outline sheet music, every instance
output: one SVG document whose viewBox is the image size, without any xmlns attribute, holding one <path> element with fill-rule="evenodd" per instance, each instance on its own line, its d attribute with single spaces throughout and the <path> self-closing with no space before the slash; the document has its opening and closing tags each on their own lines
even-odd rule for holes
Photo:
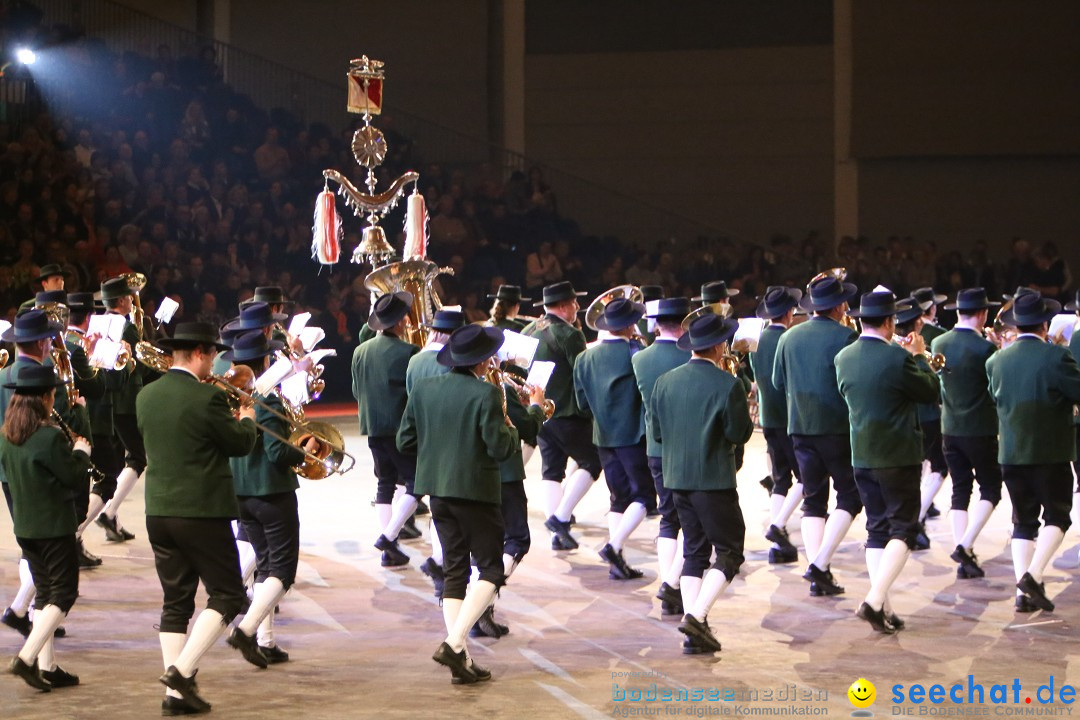
<svg viewBox="0 0 1080 720">
<path fill-rule="evenodd" d="M 526 382 L 527 384 L 539 387 L 546 391 L 547 385 L 555 368 L 555 363 L 550 361 L 534 361 L 530 369 Z"/>
<path fill-rule="evenodd" d="M 98 334 L 101 338 L 119 342 L 122 338 L 123 330 L 127 320 L 124 316 L 111 313 L 103 315 L 91 315 L 89 319 L 89 324 L 87 334 Z"/>
<path fill-rule="evenodd" d="M 307 404 L 311 399 L 307 389 L 307 375 L 303 373 L 298 373 L 289 377 L 281 383 L 280 392 L 283 397 L 294 405 L 301 406 Z"/>
<path fill-rule="evenodd" d="M 289 335 L 295 337 L 300 336 L 306 327 L 311 317 L 311 312 L 303 312 L 295 315 L 290 322 L 288 329 Z"/>
<path fill-rule="evenodd" d="M 97 368 L 110 370 L 114 368 L 119 354 L 123 348 L 122 343 L 102 337 L 95 345 L 94 350 L 88 360 L 90 365 Z"/>
<path fill-rule="evenodd" d="M 1054 337 L 1060 333 L 1066 343 L 1070 342 L 1076 326 L 1077 316 L 1075 313 L 1063 313 L 1055 316 L 1051 321 L 1049 329 L 1049 336 Z"/>
<path fill-rule="evenodd" d="M 12 324 L 5 320 L 0 320 L 0 334 L 7 332 L 11 328 Z"/>
<path fill-rule="evenodd" d="M 179 303 L 169 297 L 163 297 L 155 314 L 155 318 L 162 324 L 167 324 L 171 321 L 179 307 Z"/>
<path fill-rule="evenodd" d="M 761 332 L 767 321 L 759 318 L 742 318 L 738 319 L 739 327 L 734 335 L 733 342 L 744 340 L 748 341 L 750 352 L 756 351 Z"/>
<path fill-rule="evenodd" d="M 316 326 L 302 328 L 298 335 L 292 335 L 299 338 L 303 347 L 306 352 L 310 353 L 316 345 L 324 339 L 326 334 L 324 329 Z"/>
<path fill-rule="evenodd" d="M 521 334 L 513 331 L 504 331 L 504 342 L 498 352 L 498 360 L 505 362 L 509 362 L 522 368 L 528 368 L 532 363 L 539 344 L 539 339 Z"/>
<path fill-rule="evenodd" d="M 256 380 L 255 387 L 255 391 L 262 395 L 266 395 L 276 386 L 295 372 L 290 360 L 286 358 L 279 358 Z"/>
</svg>

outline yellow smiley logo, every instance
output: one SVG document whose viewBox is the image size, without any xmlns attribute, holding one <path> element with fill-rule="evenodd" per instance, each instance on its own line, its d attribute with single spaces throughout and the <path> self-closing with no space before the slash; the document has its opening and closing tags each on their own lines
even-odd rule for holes
<svg viewBox="0 0 1080 720">
<path fill-rule="evenodd" d="M 848 698 L 852 705 L 857 708 L 866 708 L 872 705 L 876 698 L 876 690 L 874 685 L 869 681 L 864 678 L 859 678 L 848 688 Z"/>
</svg>

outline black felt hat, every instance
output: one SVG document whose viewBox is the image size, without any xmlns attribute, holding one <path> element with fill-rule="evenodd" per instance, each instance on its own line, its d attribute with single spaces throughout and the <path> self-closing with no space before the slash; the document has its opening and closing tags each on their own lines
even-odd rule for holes
<svg viewBox="0 0 1080 720">
<path fill-rule="evenodd" d="M 679 338 L 676 344 L 680 349 L 692 351 L 696 351 L 710 348 L 725 342 L 730 342 L 734 336 L 739 326 L 736 320 L 722 318 L 719 314 L 709 313 L 697 318 L 691 323 L 688 331 Z"/>
<path fill-rule="evenodd" d="M 896 315 L 898 309 L 895 295 L 890 291 L 874 291 L 862 295 L 859 308 L 848 312 L 851 317 L 860 318 L 881 318 Z"/>
<path fill-rule="evenodd" d="M 587 295 L 583 292 L 576 292 L 570 282 L 563 281 L 543 287 L 543 295 L 542 304 L 546 306 L 556 304 L 567 300 Z"/>
<path fill-rule="evenodd" d="M 935 293 L 932 287 L 925 287 L 914 290 L 911 294 L 911 298 L 915 300 L 922 310 L 927 311 L 932 305 L 939 304 L 943 304 L 947 299 L 946 295 Z"/>
<path fill-rule="evenodd" d="M 755 313 L 758 318 L 767 319 L 774 319 L 785 315 L 789 310 L 797 308 L 802 297 L 802 291 L 784 286 L 770 286 L 763 295 Z"/>
<path fill-rule="evenodd" d="M 690 301 L 685 297 L 675 297 L 671 298 L 662 298 L 653 302 L 652 310 L 645 313 L 647 317 L 658 319 L 678 320 L 682 320 L 691 312 Z"/>
<path fill-rule="evenodd" d="M 923 310 L 914 298 L 909 297 L 896 302 L 896 321 L 897 325 L 902 325 L 922 316 Z"/>
<path fill-rule="evenodd" d="M 76 292 L 67 294 L 66 303 L 72 313 L 85 313 L 89 314 L 93 312 L 97 306 L 94 299 L 94 293 L 90 292 Z"/>
<path fill-rule="evenodd" d="M 39 282 L 51 276 L 63 276 L 64 272 L 61 265 L 53 263 L 43 265 L 40 269 L 38 277 L 35 279 Z"/>
<path fill-rule="evenodd" d="M 631 301 L 624 298 L 620 298 L 612 301 L 605 306 L 604 311 L 595 321 L 596 329 L 611 332 L 619 331 L 634 325 L 644 316 L 645 309 L 643 305 Z"/>
<path fill-rule="evenodd" d="M 278 286 L 259 286 L 256 287 L 252 298 L 240 303 L 241 310 L 254 303 L 262 302 L 271 305 L 281 305 L 285 311 L 290 311 L 295 303 L 285 299 L 285 295 L 283 289 Z"/>
<path fill-rule="evenodd" d="M 1044 298 L 1038 291 L 1031 291 L 1017 295 L 1013 305 L 1010 309 L 1002 313 L 1001 321 L 1007 325 L 1016 327 L 1033 326 L 1048 322 L 1062 310 L 1061 304 L 1055 300 Z"/>
<path fill-rule="evenodd" d="M 454 367 L 467 367 L 479 364 L 494 355 L 502 345 L 504 341 L 504 335 L 501 329 L 472 324 L 454 331 L 451 335 L 449 340 L 437 354 L 437 362 L 443 366 Z"/>
<path fill-rule="evenodd" d="M 56 323 L 50 322 L 48 315 L 44 311 L 33 309 L 17 315 L 12 326 L 0 336 L 0 341 L 17 343 L 32 342 L 53 336 L 67 329 Z"/>
<path fill-rule="evenodd" d="M 222 354 L 222 359 L 231 362 L 242 362 L 262 358 L 284 348 L 285 344 L 280 341 L 267 339 L 265 333 L 260 330 L 246 331 L 238 335 L 233 339 L 231 348 Z"/>
<path fill-rule="evenodd" d="M 405 290 L 393 293 L 387 293 L 377 299 L 368 320 L 368 324 L 371 328 L 380 331 L 392 328 L 406 316 L 413 302 L 413 295 Z"/>
<path fill-rule="evenodd" d="M 721 302 L 739 294 L 741 290 L 728 288 L 725 281 L 713 281 L 705 283 L 701 287 L 701 295 L 691 298 L 691 302 L 700 302 L 706 304 L 711 304 L 717 302 Z"/>
<path fill-rule="evenodd" d="M 992 301 L 988 301 L 986 289 L 980 287 L 960 290 L 957 295 L 956 302 L 944 305 L 944 310 L 955 310 L 963 312 L 976 312 L 980 310 L 1001 306 L 1000 302 Z"/>
<path fill-rule="evenodd" d="M 435 314 L 431 323 L 424 326 L 430 329 L 448 334 L 468 324 L 465 314 L 459 310 L 455 310 L 439 309 Z"/>
<path fill-rule="evenodd" d="M 13 389 L 19 394 L 44 394 L 47 390 L 63 384 L 56 374 L 54 368 L 34 364 L 21 367 L 15 379 L 2 385 L 7 389 Z"/>
<path fill-rule="evenodd" d="M 858 293 L 858 289 L 854 284 L 843 282 L 831 276 L 827 276 L 811 283 L 808 294 L 803 297 L 800 302 L 800 307 L 809 312 L 826 311 L 838 306 L 853 299 Z"/>
<path fill-rule="evenodd" d="M 102 301 L 106 301 L 116 299 L 134 294 L 125 279 L 119 277 L 107 280 L 102 283 L 100 289 Z"/>
<path fill-rule="evenodd" d="M 221 328 L 222 338 L 229 339 L 241 333 L 251 330 L 260 330 L 271 326 L 276 323 L 284 322 L 288 316 L 282 313 L 272 313 L 269 304 L 262 302 L 255 302 L 248 305 L 241 310 L 240 315 L 227 323 Z"/>
<path fill-rule="evenodd" d="M 510 285 L 504 284 L 499 286 L 496 294 L 488 294 L 487 299 L 492 300 L 497 299 L 511 305 L 532 302 L 532 298 L 522 297 L 520 287 L 516 285 Z"/>
<path fill-rule="evenodd" d="M 214 345 L 219 350 L 228 350 L 229 346 L 221 341 L 217 328 L 213 323 L 197 322 L 185 322 L 177 325 L 172 337 L 157 340 L 156 344 L 167 350 L 181 349 L 201 345 Z"/>
</svg>

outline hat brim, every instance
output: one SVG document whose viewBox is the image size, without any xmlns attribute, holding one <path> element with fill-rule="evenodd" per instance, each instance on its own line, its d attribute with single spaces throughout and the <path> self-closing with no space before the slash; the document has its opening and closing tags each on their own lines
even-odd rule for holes
<svg viewBox="0 0 1080 720">
<path fill-rule="evenodd" d="M 1002 306 L 1002 302 L 992 301 L 986 301 L 983 305 L 975 307 L 960 308 L 956 302 L 943 305 L 943 309 L 948 311 L 977 312 L 981 310 Z"/>
<path fill-rule="evenodd" d="M 574 291 L 576 292 L 564 294 L 550 299 L 546 298 L 542 299 L 542 304 L 545 306 L 553 305 L 568 300 L 584 297 L 589 293 Z"/>
<path fill-rule="evenodd" d="M 54 272 L 43 275 L 38 276 L 36 279 L 37 282 L 40 282 L 50 277 L 54 277 L 59 276 L 63 277 L 66 274 L 62 271 L 57 271 L 59 272 Z"/>
<path fill-rule="evenodd" d="M 603 315 L 596 319 L 594 323 L 597 330 L 601 330 L 609 332 L 616 332 L 631 327 L 640 321 L 644 316 L 644 306 L 634 302 L 634 313 L 617 323 L 612 323 Z"/>
<path fill-rule="evenodd" d="M 205 338 L 201 339 L 175 338 L 163 338 L 155 341 L 156 345 L 168 351 L 196 347 L 200 345 L 213 345 L 220 351 L 226 351 L 230 349 L 230 346 L 221 342 L 216 339 Z"/>
<path fill-rule="evenodd" d="M 283 300 L 279 302 L 271 302 L 264 300 L 249 299 L 239 302 L 239 309 L 242 310 L 251 305 L 258 302 L 263 302 L 269 305 L 281 305 L 284 310 L 290 313 L 295 306 L 295 301 L 287 300 Z"/>
<path fill-rule="evenodd" d="M 17 338 L 14 325 L 0 335 L 0 341 L 15 343 L 34 342 L 43 339 L 50 338 L 67 329 L 56 323 L 50 322 L 47 327 L 29 337 L 25 337 Z"/>
<path fill-rule="evenodd" d="M 699 338 L 696 342 L 692 339 L 689 331 L 685 332 L 676 342 L 677 347 L 685 351 L 694 351 L 707 349 L 721 344 L 725 342 L 730 343 L 737 331 L 739 326 L 738 322 L 733 320 L 728 319 L 723 321 L 722 329 L 718 332 L 704 338 Z"/>
<path fill-rule="evenodd" d="M 755 311 L 755 316 L 761 319 L 774 319 L 783 315 L 792 309 L 797 309 L 803 296 L 802 291 L 794 288 L 788 288 L 786 294 L 788 301 L 787 306 L 782 310 L 778 310 L 768 311 L 764 298 L 761 299 Z"/>
<path fill-rule="evenodd" d="M 496 354 L 503 344 L 504 338 L 503 331 L 498 328 L 490 328 L 486 327 L 481 329 L 487 341 L 484 348 L 478 349 L 466 355 L 453 356 L 451 343 L 445 344 L 443 348 L 438 351 L 436 359 L 439 364 L 448 367 L 468 367 L 481 363 Z"/>
<path fill-rule="evenodd" d="M 726 296 L 713 300 L 709 300 L 708 303 L 723 302 L 731 298 L 740 294 L 741 290 L 739 289 L 728 289 Z M 700 295 L 691 298 L 691 302 L 706 302 L 704 295 Z"/>
<path fill-rule="evenodd" d="M 2 387 L 6 389 L 19 390 L 19 389 L 28 390 L 32 389 L 39 390 L 46 390 L 58 387 L 65 383 L 57 377 L 55 378 L 53 384 L 47 385 L 38 384 L 28 385 L 20 385 L 17 381 L 7 382 L 2 384 Z"/>
<path fill-rule="evenodd" d="M 396 313 L 384 320 L 380 320 L 377 316 L 373 314 L 368 317 L 368 326 L 377 331 L 383 331 L 392 328 L 398 324 L 401 320 L 407 316 L 409 308 L 405 307 L 400 313 Z"/>
<path fill-rule="evenodd" d="M 859 319 L 864 318 L 886 318 L 892 316 L 898 316 L 899 312 L 894 306 L 892 310 L 887 312 L 877 309 L 864 311 L 860 309 L 849 310 L 847 313 L 848 316 Z M 921 317 L 922 313 L 920 308 L 919 314 L 915 317 Z"/>
<path fill-rule="evenodd" d="M 521 297 L 515 300 L 511 298 L 501 297 L 496 294 L 489 294 L 486 296 L 488 300 L 501 300 L 515 304 L 523 304 L 527 303 L 530 304 L 533 302 L 533 298 Z"/>
<path fill-rule="evenodd" d="M 1057 315 L 1061 313 L 1062 307 L 1060 303 L 1054 300 L 1044 298 L 1043 301 L 1046 305 L 1046 310 L 1042 315 L 1031 318 L 1025 318 L 1022 323 L 1018 323 L 1014 314 L 1015 308 L 1011 308 L 1003 313 L 1000 319 L 1003 324 L 1013 327 L 1030 326 L 1049 322 Z"/>
<path fill-rule="evenodd" d="M 242 358 L 236 358 L 236 348 L 231 348 L 224 351 L 221 356 L 223 360 L 231 362 L 243 362 L 268 356 L 285 348 L 285 342 L 274 340 L 269 340 L 266 347 L 262 349 L 256 354 Z"/>
<path fill-rule="evenodd" d="M 450 328 L 437 326 L 432 324 L 422 323 L 422 327 L 435 332 L 445 333 L 449 334 L 462 327 L 464 327 L 469 323 L 463 323 Z"/>
<path fill-rule="evenodd" d="M 241 318 L 235 318 L 221 327 L 221 331 L 223 334 L 227 332 L 231 334 L 264 329 L 278 323 L 284 323 L 288 318 L 287 314 L 280 313 L 273 313 L 270 321 L 262 325 L 251 327 L 241 327 Z"/>
<path fill-rule="evenodd" d="M 917 308 L 914 310 L 908 310 L 895 313 L 897 325 L 901 325 L 914 320 L 922 316 L 921 308 Z"/>
<path fill-rule="evenodd" d="M 825 311 L 837 307 L 845 302 L 848 302 L 856 296 L 858 292 L 857 287 L 852 283 L 842 283 L 843 291 L 837 298 L 832 298 L 828 302 L 820 304 L 814 303 L 812 295 L 809 293 L 803 296 L 799 303 L 799 307 L 808 312 Z"/>
</svg>

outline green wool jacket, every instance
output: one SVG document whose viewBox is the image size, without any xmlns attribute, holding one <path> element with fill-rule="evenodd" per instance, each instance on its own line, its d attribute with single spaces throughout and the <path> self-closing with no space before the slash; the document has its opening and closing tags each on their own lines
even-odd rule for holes
<svg viewBox="0 0 1080 720">
<path fill-rule="evenodd" d="M 237 421 L 230 410 L 225 392 L 215 386 L 200 382 L 192 375 L 180 369 L 172 369 L 140 393 L 137 400 L 137 424 L 144 441 L 148 463 L 145 473 L 146 516 L 221 518 L 236 518 L 238 510 L 232 475 L 227 458 L 249 455 L 257 441 L 257 429 L 250 419 Z"/>
<path fill-rule="evenodd" d="M 507 382 L 504 386 L 507 399 L 507 414 L 518 432 L 520 441 L 534 446 L 537 441 L 537 436 L 545 420 L 543 409 L 539 406 L 530 404 L 526 406 L 521 399 L 516 388 Z M 504 483 L 523 481 L 526 477 L 520 442 L 511 456 L 499 464 L 501 480 Z"/>
<path fill-rule="evenodd" d="M 514 318 L 504 318 L 504 319 L 496 322 L 492 322 L 493 326 L 506 331 L 511 331 L 519 333 L 525 328 L 527 323 L 525 321 Z"/>
<path fill-rule="evenodd" d="M 263 496 L 294 491 L 300 486 L 293 467 L 299 465 L 306 457 L 300 449 L 258 429 L 258 438 L 252 451 L 244 457 L 231 457 L 229 461 L 233 477 L 236 496 Z M 286 420 L 262 406 L 256 406 L 256 423 L 268 428 L 281 437 L 288 438 L 290 434 L 290 425 Z M 285 413 L 282 402 L 278 394 L 272 393 L 267 396 L 258 395 L 258 399 L 280 414 Z"/>
<path fill-rule="evenodd" d="M 65 345 L 68 350 L 74 375 L 76 388 L 80 396 L 86 399 L 86 405 L 74 405 L 73 412 L 75 423 L 70 426 L 79 435 L 90 441 L 92 434 L 92 429 L 89 411 L 90 404 L 103 398 L 106 393 L 107 387 L 104 372 L 91 367 L 84 348 L 81 343 L 72 338 L 73 333 L 69 332 L 65 339 Z"/>
<path fill-rule="evenodd" d="M 993 399 L 989 391 L 989 382 L 986 372 L 986 362 L 996 351 L 996 347 L 976 331 L 962 327 L 953 329 L 936 338 L 930 346 L 932 353 L 939 353 L 945 356 L 947 372 L 941 374 L 942 431 L 944 435 L 963 437 L 996 436 L 998 431 L 996 410 Z"/>
<path fill-rule="evenodd" d="M 750 440 L 753 430 L 744 387 L 739 380 L 706 360 L 692 359 L 686 363 L 662 375 L 656 382 L 651 399 L 649 433 L 653 440 L 662 450 L 662 466 L 665 487 L 675 490 L 718 490 L 735 488 L 736 482 L 735 449 Z"/>
<path fill-rule="evenodd" d="M 113 398 L 113 409 L 114 415 L 136 415 L 136 399 L 144 386 L 156 373 L 142 362 L 136 362 L 134 369 L 129 376 L 126 383 L 116 392 Z M 139 340 L 139 334 L 135 325 L 128 320 L 123 329 L 122 340 L 128 342 L 133 353 Z"/>
<path fill-rule="evenodd" d="M 942 412 L 940 397 L 932 403 L 922 404 L 918 405 L 918 415 L 920 423 L 924 424 L 937 422 L 940 424 Z M 927 349 L 932 348 L 932 341 L 946 332 L 942 327 L 924 322 L 920 332 Z"/>
<path fill-rule="evenodd" d="M 786 329 L 782 324 L 769 324 L 761 331 L 756 351 L 750 353 L 750 364 L 757 382 L 759 422 L 762 428 L 787 429 L 788 425 L 786 400 L 784 392 L 773 383 L 773 367 L 779 341 Z"/>
<path fill-rule="evenodd" d="M 33 365 L 42 365 L 52 368 L 53 364 L 51 357 L 46 357 L 44 363 L 39 363 L 35 360 L 26 356 L 17 356 L 14 361 L 0 371 L 0 426 L 3 422 L 14 390 L 1 387 L 4 384 L 15 381 L 21 368 Z M 78 405 L 69 405 L 66 386 L 62 384 L 57 386 L 54 402 L 54 407 L 68 425 L 73 428 L 84 427 L 85 419 L 79 417 Z M 0 481 L 6 484 L 7 480 L 0 465 Z M 85 436 L 89 441 L 89 436 Z"/>
<path fill-rule="evenodd" d="M 917 359 L 898 345 L 868 336 L 864 336 L 858 341 L 837 353 L 835 375 L 840 391 L 850 411 L 850 440 L 852 451 L 852 466 L 856 468 L 888 468 L 919 465 L 923 462 L 922 433 L 918 419 L 917 405 L 937 398 L 940 390 L 938 377 L 930 369 L 924 358 Z"/>
<path fill-rule="evenodd" d="M 1080 402 L 1080 370 L 1071 352 L 1065 347 L 1047 343 L 1035 336 L 1021 336 L 1012 345 L 993 354 L 986 362 L 990 391 L 997 405 L 999 438 L 999 462 L 1004 465 L 1027 465 L 1069 462 L 1075 459 L 1075 440 L 1073 424 L 1073 406 Z"/>
<path fill-rule="evenodd" d="M 542 318 L 529 324 L 522 330 L 522 334 L 541 339 L 533 360 L 555 362 L 555 367 L 546 389 L 546 397 L 553 400 L 556 404 L 555 418 L 572 417 L 588 417 L 588 413 L 578 407 L 574 390 L 573 368 L 578 355 L 586 350 L 586 341 L 582 332 L 554 315 L 548 314 Z"/>
<path fill-rule="evenodd" d="M 93 435 L 103 436 L 111 438 L 115 431 L 113 405 L 113 399 L 117 391 L 121 389 L 126 382 L 130 373 L 126 369 L 118 371 L 99 369 L 98 373 L 104 377 L 105 391 L 100 399 L 88 399 L 87 407 Z"/>
<path fill-rule="evenodd" d="M 632 364 L 632 354 L 636 346 L 621 339 L 606 339 L 583 352 L 576 359 L 573 375 L 576 399 L 579 408 L 593 415 L 593 442 L 596 446 L 608 448 L 638 445 L 645 435 L 644 410 Z"/>
<path fill-rule="evenodd" d="M 405 380 L 406 393 L 411 394 L 413 387 L 418 380 L 447 373 L 450 368 L 437 362 L 437 350 L 420 350 L 409 359 L 406 371 Z"/>
<path fill-rule="evenodd" d="M 377 333 L 365 322 L 362 326 L 358 334 L 358 344 L 362 344 L 376 337 Z"/>
<path fill-rule="evenodd" d="M 649 426 L 651 399 L 656 382 L 663 374 L 686 363 L 691 357 L 690 352 L 679 349 L 674 341 L 661 338 L 632 357 L 632 363 L 638 389 L 643 401 L 646 425 Z M 651 433 L 646 433 L 647 449 L 647 456 L 657 458 L 662 457 L 661 446 L 653 440 Z"/>
<path fill-rule="evenodd" d="M 407 399 L 406 384 L 406 372 L 411 357 L 419 352 L 419 348 L 392 335 L 381 333 L 374 338 L 359 345 L 354 351 L 352 361 L 352 392 L 358 403 L 360 432 L 371 437 L 392 437 L 398 432 Z"/>
<path fill-rule="evenodd" d="M 457 371 L 419 381 L 409 397 L 397 436 L 397 446 L 402 453 L 417 454 L 415 489 L 417 495 L 454 498 L 497 504 L 501 502 L 501 477 L 499 464 L 521 450 L 518 431 L 505 425 L 500 389 L 466 372 Z"/>
<path fill-rule="evenodd" d="M 1074 330 L 1072 337 L 1068 346 L 1075 359 L 1080 357 L 1080 330 Z M 1080 415 L 1074 408 L 1074 424 L 1080 425 Z"/>
<path fill-rule="evenodd" d="M 837 387 L 834 360 L 838 352 L 858 339 L 858 334 L 829 318 L 815 316 L 809 320 L 784 332 L 779 340 L 774 361 L 772 380 L 777 389 L 786 393 L 787 403 L 788 433 L 792 435 L 833 435 L 849 433 L 848 409 Z"/>
<path fill-rule="evenodd" d="M 12 496 L 14 532 L 16 537 L 31 539 L 56 538 L 75 534 L 79 524 L 73 500 L 79 491 L 85 491 L 89 483 L 88 471 L 90 458 L 81 451 L 74 452 L 63 432 L 54 427 L 43 426 L 38 429 L 20 446 L 12 445 L 0 434 L 0 461 Z"/>
</svg>

